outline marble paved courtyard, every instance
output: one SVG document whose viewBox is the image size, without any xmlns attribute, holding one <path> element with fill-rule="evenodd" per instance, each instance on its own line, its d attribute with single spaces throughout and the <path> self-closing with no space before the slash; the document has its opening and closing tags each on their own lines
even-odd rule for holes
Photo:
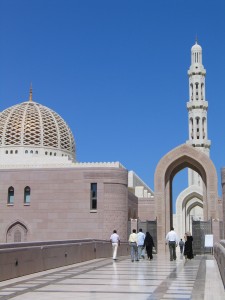
<svg viewBox="0 0 225 300">
<path fill-rule="evenodd" d="M 121 257 L 115 262 L 110 259 L 98 259 L 51 270 L 17 278 L 15 279 L 4 281 L 0 283 L 0 299 L 31 300 L 91 299 L 114 299 L 138 300 L 153 299 L 195 299 L 199 300 L 204 299 L 213 299 L 220 300 L 225 299 L 225 293 L 216 262 L 212 255 L 204 256 L 196 256 L 192 261 L 185 261 L 181 256 L 175 261 L 170 262 L 167 255 L 154 255 L 154 259 L 150 261 L 142 259 L 141 261 L 132 263 L 129 257 Z"/>
</svg>

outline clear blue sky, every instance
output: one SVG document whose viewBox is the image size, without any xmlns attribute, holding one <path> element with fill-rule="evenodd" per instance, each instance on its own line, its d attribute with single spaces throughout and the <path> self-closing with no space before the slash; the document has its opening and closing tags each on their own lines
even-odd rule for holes
<svg viewBox="0 0 225 300">
<path fill-rule="evenodd" d="M 30 83 L 32 82 L 34 100 L 58 112 L 70 126 L 75 136 L 77 151 L 77 160 L 82 162 L 119 161 L 129 170 L 133 170 L 154 190 L 154 174 L 156 166 L 161 157 L 178 145 L 185 143 L 188 138 L 188 116 L 186 105 L 188 98 L 188 80 L 187 71 L 190 65 L 190 50 L 197 34 L 199 43 L 203 49 L 203 63 L 206 70 L 206 97 L 209 103 L 208 116 L 208 135 L 212 142 L 211 157 L 216 167 L 220 187 L 220 170 L 225 164 L 225 129 L 224 125 L 225 105 L 225 0 L 156 0 L 129 1 L 121 0 L 31 0 L 0 0 L 0 111 L 10 106 L 28 100 Z M 181 174 L 178 188 L 182 191 L 183 179 Z"/>
</svg>

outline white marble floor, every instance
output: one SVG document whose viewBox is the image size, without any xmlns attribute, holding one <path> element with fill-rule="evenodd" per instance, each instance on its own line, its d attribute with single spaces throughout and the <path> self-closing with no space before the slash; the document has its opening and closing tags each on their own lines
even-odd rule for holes
<svg viewBox="0 0 225 300">
<path fill-rule="evenodd" d="M 0 283 L 0 299 L 31 300 L 91 299 L 96 300 L 100 299 L 113 300 L 121 299 L 132 300 L 142 300 L 147 299 L 151 300 L 166 299 L 184 299 L 209 300 L 213 299 L 220 300 L 225 299 L 225 293 L 216 262 L 212 255 L 204 256 L 196 256 L 192 261 L 186 261 L 179 258 L 175 261 L 170 262 L 166 255 L 155 255 L 153 261 L 143 260 L 136 262 L 131 262 L 129 257 L 121 257 L 115 262 L 110 259 L 99 259 L 72 265 L 1 282 Z"/>
</svg>

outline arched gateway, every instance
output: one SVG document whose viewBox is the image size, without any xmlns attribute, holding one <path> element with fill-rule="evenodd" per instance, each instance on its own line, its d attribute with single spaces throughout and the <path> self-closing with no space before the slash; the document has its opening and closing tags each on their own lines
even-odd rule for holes
<svg viewBox="0 0 225 300">
<path fill-rule="evenodd" d="M 173 221 L 172 214 L 172 182 L 175 175 L 184 168 L 189 168 L 197 172 L 201 176 L 203 183 L 203 208 L 204 220 L 214 219 L 218 219 L 218 202 L 217 179 L 216 170 L 213 163 L 209 157 L 204 153 L 187 144 L 179 146 L 166 154 L 159 162 L 156 168 L 154 180 L 155 202 L 155 212 L 157 220 L 157 237 L 158 249 L 161 250 L 165 249 L 165 237 L 167 232 L 169 231 Z"/>
</svg>

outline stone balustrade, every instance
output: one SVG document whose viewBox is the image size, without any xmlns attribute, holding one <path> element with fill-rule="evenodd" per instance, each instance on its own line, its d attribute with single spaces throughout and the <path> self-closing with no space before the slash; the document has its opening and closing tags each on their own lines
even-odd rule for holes
<svg viewBox="0 0 225 300">
<path fill-rule="evenodd" d="M 98 258 L 104 258 L 112 256 L 112 247 L 110 241 L 86 239 L 84 240 L 52 241 L 48 242 L 34 242 L 26 243 L 4 244 L 0 244 L 0 281 L 15 278 L 21 276 L 51 269 Z M 118 256 L 125 256 L 129 254 L 129 245 L 126 243 L 121 243 L 120 247 L 118 247 Z"/>
<path fill-rule="evenodd" d="M 223 282 L 225 288 L 225 240 L 221 240 L 220 242 L 216 243 L 215 242 L 214 249 L 214 255 L 218 265 L 219 271 L 220 269 L 221 278 Z"/>
</svg>

